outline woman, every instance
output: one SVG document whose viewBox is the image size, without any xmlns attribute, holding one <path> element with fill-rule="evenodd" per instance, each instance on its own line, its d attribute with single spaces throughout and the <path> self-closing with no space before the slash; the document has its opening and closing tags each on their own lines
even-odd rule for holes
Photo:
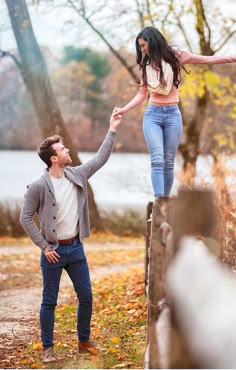
<svg viewBox="0 0 236 370">
<path fill-rule="evenodd" d="M 236 57 L 207 56 L 195 55 L 185 51 L 179 50 L 174 50 L 167 42 L 163 35 L 154 27 L 146 27 L 137 35 L 136 42 L 136 60 L 142 72 L 140 88 L 136 96 L 126 105 L 122 108 L 114 107 L 114 114 L 123 114 L 141 104 L 146 98 L 149 92 L 149 101 L 143 119 L 143 129 L 145 138 L 151 159 L 151 179 L 155 197 L 165 196 L 169 196 L 173 184 L 174 176 L 174 162 L 182 131 L 182 118 L 178 106 L 179 99 L 178 94 L 178 89 L 181 79 L 181 68 L 185 69 L 184 64 L 219 64 L 236 62 Z"/>
</svg>

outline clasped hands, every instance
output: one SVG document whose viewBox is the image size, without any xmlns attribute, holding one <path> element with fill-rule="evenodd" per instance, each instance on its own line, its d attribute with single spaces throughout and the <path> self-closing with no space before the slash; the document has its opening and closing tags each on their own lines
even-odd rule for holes
<svg viewBox="0 0 236 370">
<path fill-rule="evenodd" d="M 113 114 L 114 118 L 116 118 L 121 115 L 123 115 L 123 113 L 124 113 L 122 108 L 116 107 L 115 106 L 113 110 Z"/>
</svg>

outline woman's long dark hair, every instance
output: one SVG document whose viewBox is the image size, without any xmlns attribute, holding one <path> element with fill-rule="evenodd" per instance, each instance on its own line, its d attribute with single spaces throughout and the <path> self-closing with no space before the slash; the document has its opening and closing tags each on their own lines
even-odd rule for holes
<svg viewBox="0 0 236 370">
<path fill-rule="evenodd" d="M 164 60 L 171 65 L 173 72 L 173 82 L 177 89 L 181 80 L 181 75 L 180 73 L 181 69 L 181 65 L 179 60 L 171 46 L 169 46 L 166 40 L 157 28 L 149 26 L 151 27 L 146 27 L 137 35 L 136 40 L 136 50 L 137 52 L 136 61 L 142 71 L 142 79 L 144 84 L 147 85 L 146 65 L 151 64 L 154 69 L 160 70 L 160 82 L 163 87 L 167 86 L 165 81 L 161 62 L 164 58 Z M 149 52 L 149 56 L 147 55 L 143 58 L 140 46 L 138 40 L 141 38 L 148 42 Z"/>
</svg>

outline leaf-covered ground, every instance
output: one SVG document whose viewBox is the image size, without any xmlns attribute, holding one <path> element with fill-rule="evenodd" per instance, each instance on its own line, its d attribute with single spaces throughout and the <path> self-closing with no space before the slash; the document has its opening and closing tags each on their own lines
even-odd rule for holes
<svg viewBox="0 0 236 370">
<path fill-rule="evenodd" d="M 20 317 L 24 324 L 31 328 L 24 334 L 16 332 L 9 322 L 9 332 L 1 336 L 0 345 L 0 368 L 115 368 L 143 368 L 146 339 L 146 301 L 144 295 L 144 239 L 109 240 L 96 238 L 85 246 L 91 272 L 94 297 L 94 305 L 92 323 L 92 337 L 99 346 L 103 347 L 105 351 L 96 356 L 78 354 L 77 348 L 76 315 L 77 300 L 72 288 L 67 285 L 61 287 L 61 293 L 64 301 L 58 305 L 56 311 L 55 340 L 55 348 L 58 354 L 64 360 L 45 366 L 42 361 L 42 349 L 41 345 L 38 318 L 38 306 L 34 316 Z M 17 290 L 19 295 L 27 287 L 28 291 L 32 290 L 41 296 L 41 275 L 38 262 L 39 252 L 36 247 L 23 242 L 1 240 L 0 245 L 0 257 L 2 282 L 0 288 L 4 294 Z M 4 309 L 1 308 L 0 317 L 0 323 L 4 321 Z M 21 310 L 14 301 L 16 309 Z M 98 270 L 100 274 L 95 275 Z"/>
</svg>

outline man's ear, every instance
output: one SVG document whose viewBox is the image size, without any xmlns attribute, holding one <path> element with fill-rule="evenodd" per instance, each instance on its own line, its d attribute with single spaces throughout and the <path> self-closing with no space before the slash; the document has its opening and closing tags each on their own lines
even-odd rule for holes
<svg viewBox="0 0 236 370">
<path fill-rule="evenodd" d="M 51 156 L 50 159 L 52 164 L 57 162 L 57 156 Z"/>
</svg>

